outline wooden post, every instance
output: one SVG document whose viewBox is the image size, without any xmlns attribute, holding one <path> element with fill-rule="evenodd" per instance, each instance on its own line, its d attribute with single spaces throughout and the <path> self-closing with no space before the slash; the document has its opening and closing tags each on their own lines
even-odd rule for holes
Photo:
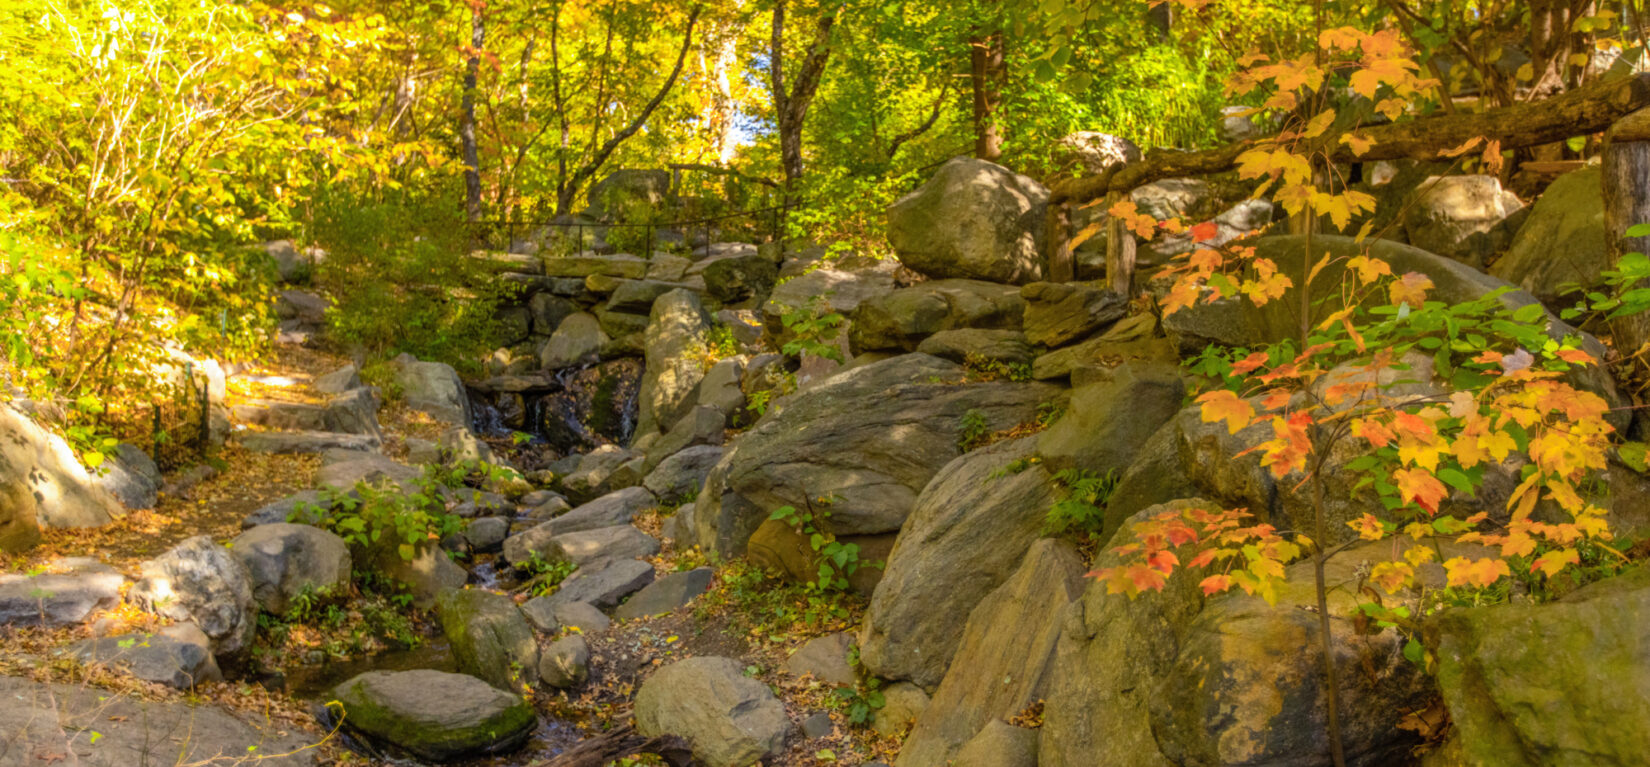
<svg viewBox="0 0 1650 767">
<path fill-rule="evenodd" d="M 1127 298 L 1132 296 L 1132 278 L 1135 267 L 1137 246 L 1133 235 L 1125 230 L 1122 220 L 1108 213 L 1107 236 L 1107 281 L 1112 290 Z M 1108 192 L 1105 203 L 1107 212 L 1117 202 L 1122 199 L 1123 192 Z"/>
<path fill-rule="evenodd" d="M 1076 277 L 1074 255 L 1070 242 L 1070 205 L 1065 203 L 1052 203 L 1047 216 L 1048 226 L 1047 234 L 1050 251 L 1047 280 L 1058 283 L 1074 281 Z"/>
<path fill-rule="evenodd" d="M 1635 224 L 1650 223 L 1650 107 L 1632 113 L 1614 123 L 1606 133 L 1602 162 L 1603 197 L 1607 244 L 1612 265 L 1629 252 L 1650 252 L 1650 237 L 1626 239 L 1625 231 Z M 1650 339 L 1650 317 L 1639 315 L 1619 318 L 1612 322 L 1616 351 L 1624 357 L 1637 353 Z"/>
</svg>

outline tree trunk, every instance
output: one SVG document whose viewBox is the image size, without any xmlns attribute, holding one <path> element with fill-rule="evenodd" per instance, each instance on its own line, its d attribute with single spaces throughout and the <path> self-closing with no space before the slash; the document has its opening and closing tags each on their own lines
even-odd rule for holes
<svg viewBox="0 0 1650 767">
<path fill-rule="evenodd" d="M 1607 241 L 1612 265 L 1628 252 L 1650 252 L 1650 237 L 1625 238 L 1626 230 L 1637 223 L 1650 223 L 1650 109 L 1643 109 L 1624 118 L 1608 131 L 1602 159 L 1603 196 Z M 1617 352 L 1624 356 L 1636 355 L 1650 339 L 1650 317 L 1638 315 L 1619 318 L 1611 323 Z"/>
<path fill-rule="evenodd" d="M 802 134 L 807 112 L 816 93 L 829 57 L 829 40 L 840 5 L 823 10 L 816 24 L 815 38 L 810 44 L 796 73 L 795 81 L 787 91 L 784 58 L 784 34 L 787 0 L 779 0 L 774 5 L 770 49 L 770 75 L 777 130 L 780 138 L 781 162 L 785 175 L 788 198 L 803 173 Z"/>
<path fill-rule="evenodd" d="M 1531 99 L 1541 99 L 1563 91 L 1580 78 L 1567 75 L 1572 70 L 1568 60 L 1573 53 L 1590 51 L 1583 35 L 1574 32 L 1574 23 L 1578 18 L 1591 12 L 1592 0 L 1530 0 L 1530 24 L 1528 41 L 1534 76 L 1531 86 Z"/>
<path fill-rule="evenodd" d="M 466 195 L 465 207 L 468 220 L 473 222 L 479 219 L 481 214 L 481 188 L 479 172 L 479 156 L 476 137 L 475 94 L 479 70 L 480 55 L 484 42 L 484 21 L 481 4 L 478 0 L 472 4 L 471 35 L 461 106 L 460 138 L 462 146 Z"/>
<path fill-rule="evenodd" d="M 978 32 L 970 38 L 970 66 L 973 95 L 973 124 L 975 135 L 975 158 L 996 162 L 1001 156 L 1001 137 L 997 120 L 1000 103 L 1000 85 L 1004 72 L 1003 38 L 1000 30 L 985 34 Z"/>
</svg>

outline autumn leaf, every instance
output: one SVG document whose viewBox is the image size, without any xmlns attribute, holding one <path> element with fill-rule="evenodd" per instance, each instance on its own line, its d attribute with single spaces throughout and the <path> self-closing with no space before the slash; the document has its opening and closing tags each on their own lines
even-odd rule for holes
<svg viewBox="0 0 1650 767">
<path fill-rule="evenodd" d="M 1416 272 L 1409 272 L 1393 282 L 1389 288 L 1389 294 L 1393 305 L 1408 305 L 1412 308 L 1417 309 L 1423 308 L 1427 292 L 1434 287 L 1433 283 L 1426 275 Z"/>
<path fill-rule="evenodd" d="M 1255 417 L 1255 412 L 1251 404 L 1230 391 L 1222 389 L 1208 392 L 1198 397 L 1195 401 L 1201 404 L 1201 420 L 1206 423 L 1225 421 L 1231 434 L 1235 434 L 1250 425 Z"/>
<path fill-rule="evenodd" d="M 1408 586 L 1414 574 L 1413 566 L 1407 562 L 1382 561 L 1378 563 L 1371 569 L 1369 580 L 1379 586 L 1388 594 L 1394 594 Z"/>
<path fill-rule="evenodd" d="M 1362 540 L 1380 540 L 1385 534 L 1384 527 L 1379 519 L 1369 513 L 1365 513 L 1359 518 L 1345 523 L 1357 532 Z"/>
<path fill-rule="evenodd" d="M 1485 558 L 1470 560 L 1464 557 L 1456 557 L 1443 562 L 1447 575 L 1447 585 L 1451 587 L 1466 586 L 1487 587 L 1493 584 L 1502 577 L 1510 576 L 1510 569 L 1504 560 Z"/>
<path fill-rule="evenodd" d="M 1417 503 L 1429 513 L 1436 513 L 1440 502 L 1447 494 L 1447 487 L 1429 471 L 1418 469 L 1399 469 L 1393 473 L 1393 479 L 1402 499 L 1407 502 Z"/>
<path fill-rule="evenodd" d="M 1231 576 L 1223 574 L 1209 575 L 1199 583 L 1202 593 L 1206 596 L 1224 592 L 1230 589 L 1234 583 Z"/>
<path fill-rule="evenodd" d="M 1205 242 L 1213 239 L 1219 234 L 1219 226 L 1215 223 L 1211 221 L 1199 223 L 1190 228 L 1189 232 L 1194 242 Z"/>
</svg>

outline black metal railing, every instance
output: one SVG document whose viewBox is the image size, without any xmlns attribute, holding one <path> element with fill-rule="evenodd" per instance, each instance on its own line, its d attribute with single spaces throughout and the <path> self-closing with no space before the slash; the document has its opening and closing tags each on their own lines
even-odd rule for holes
<svg viewBox="0 0 1650 767">
<path fill-rule="evenodd" d="M 171 386 L 167 392 L 155 395 L 148 404 L 104 415 L 102 425 L 117 438 L 142 450 L 150 456 L 161 470 L 168 472 L 194 465 L 205 457 L 210 441 L 211 420 L 210 385 L 207 376 L 196 376 L 191 366 L 186 366 L 182 384 Z"/>
</svg>

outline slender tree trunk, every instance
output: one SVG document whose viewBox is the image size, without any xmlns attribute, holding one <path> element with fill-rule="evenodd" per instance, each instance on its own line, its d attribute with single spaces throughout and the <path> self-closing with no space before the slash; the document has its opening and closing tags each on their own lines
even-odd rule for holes
<svg viewBox="0 0 1650 767">
<path fill-rule="evenodd" d="M 1607 244 L 1612 265 L 1629 252 L 1650 253 L 1650 237 L 1626 238 L 1627 229 L 1637 224 L 1650 222 L 1650 107 L 1631 114 L 1617 122 L 1607 133 L 1602 159 L 1603 198 Z M 1650 319 L 1642 315 L 1629 315 L 1612 320 L 1611 326 L 1617 352 L 1625 357 L 1636 356 L 1650 341 Z"/>
<path fill-rule="evenodd" d="M 709 49 L 710 55 L 704 66 L 710 75 L 712 91 L 707 104 L 708 122 L 714 134 L 713 147 L 716 164 L 727 167 L 733 160 L 736 152 L 737 131 L 734 121 L 736 108 L 732 85 L 732 73 L 737 62 L 738 27 L 732 21 L 719 26 L 709 37 L 701 50 Z M 736 12 L 744 3 L 736 1 L 733 8 Z"/>
<path fill-rule="evenodd" d="M 785 173 L 788 198 L 803 173 L 802 135 L 807 113 L 819 85 L 829 57 L 829 45 L 831 32 L 841 5 L 823 10 L 817 22 L 814 40 L 810 44 L 796 73 L 795 81 L 787 91 L 784 52 L 784 34 L 787 0 L 777 0 L 773 11 L 770 53 L 770 74 L 776 118 L 776 126 L 780 137 L 782 167 Z"/>
<path fill-rule="evenodd" d="M 977 32 L 970 40 L 970 66 L 973 95 L 973 123 L 975 135 L 975 158 L 993 161 L 1000 159 L 1002 140 L 997 120 L 1000 103 L 1000 85 L 1004 72 L 1003 34 L 999 31 L 988 33 Z"/>
<path fill-rule="evenodd" d="M 467 61 L 461 106 L 460 138 L 462 145 L 466 194 L 466 214 L 469 221 L 477 221 L 481 214 L 481 188 L 479 170 L 479 156 L 476 137 L 475 95 L 479 70 L 480 55 L 484 42 L 484 19 L 480 0 L 472 0 L 470 55 Z"/>
</svg>

